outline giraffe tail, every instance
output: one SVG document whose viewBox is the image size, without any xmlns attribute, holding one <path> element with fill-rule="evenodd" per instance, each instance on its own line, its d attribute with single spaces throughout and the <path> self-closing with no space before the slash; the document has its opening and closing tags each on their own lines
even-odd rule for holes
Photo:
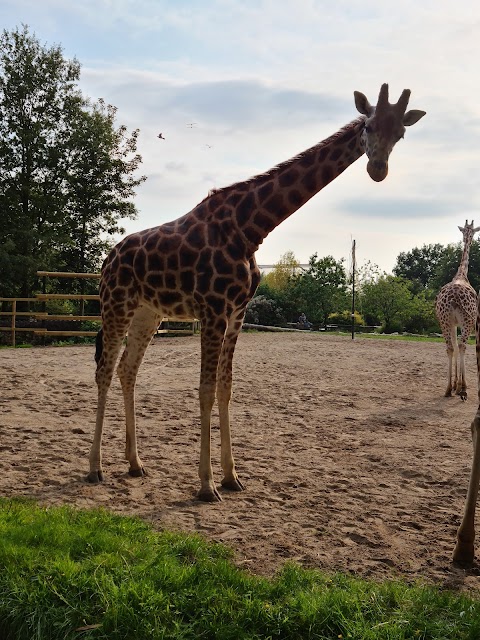
<svg viewBox="0 0 480 640">
<path fill-rule="evenodd" d="M 95 360 L 98 366 L 98 364 L 100 359 L 103 351 L 103 329 L 100 329 L 96 337 L 96 343 Z"/>
</svg>

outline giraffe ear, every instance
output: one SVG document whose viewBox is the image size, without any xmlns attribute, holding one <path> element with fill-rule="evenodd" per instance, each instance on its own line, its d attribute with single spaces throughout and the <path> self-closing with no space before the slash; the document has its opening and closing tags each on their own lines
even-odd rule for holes
<svg viewBox="0 0 480 640">
<path fill-rule="evenodd" d="M 465 229 L 466 228 L 463 228 L 459 226 L 458 225 L 459 230 L 463 233 L 464 233 Z"/>
<path fill-rule="evenodd" d="M 409 126 L 413 125 L 421 119 L 426 113 L 425 111 L 419 110 L 411 110 L 407 112 L 406 112 L 403 118 L 403 125 L 405 126 Z"/>
<path fill-rule="evenodd" d="M 363 93 L 354 90 L 354 95 L 355 103 L 357 110 L 362 114 L 366 115 L 367 117 L 371 116 L 374 110 L 366 97 Z"/>
<path fill-rule="evenodd" d="M 476 232 L 480 231 L 480 227 L 477 227 L 473 229 L 473 233 L 478 233 Z"/>
</svg>

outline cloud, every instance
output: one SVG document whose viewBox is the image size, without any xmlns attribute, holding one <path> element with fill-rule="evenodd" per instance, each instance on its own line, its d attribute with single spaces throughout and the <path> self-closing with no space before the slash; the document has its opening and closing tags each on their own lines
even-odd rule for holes
<svg viewBox="0 0 480 640">
<path fill-rule="evenodd" d="M 377 218 L 387 219 L 392 218 L 398 218 L 402 219 L 411 218 L 436 218 L 440 216 L 446 216 L 456 212 L 467 206 L 467 201 L 463 202 L 457 200 L 453 201 L 432 199 L 394 198 L 367 198 L 363 197 L 362 199 L 341 199 L 337 204 L 339 210 L 354 217 Z"/>
</svg>

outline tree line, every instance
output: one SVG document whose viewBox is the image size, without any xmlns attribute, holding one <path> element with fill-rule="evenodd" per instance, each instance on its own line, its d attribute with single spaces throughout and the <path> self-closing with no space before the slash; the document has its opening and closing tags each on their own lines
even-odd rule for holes
<svg viewBox="0 0 480 640">
<path fill-rule="evenodd" d="M 147 178 L 137 173 L 142 160 L 137 151 L 138 129 L 131 131 L 116 122 L 117 109 L 102 99 L 94 101 L 79 91 L 80 65 L 76 59 L 66 60 L 59 45 L 45 46 L 24 26 L 10 31 L 4 30 L 0 37 L 0 297 L 31 297 L 41 288 L 36 271 L 94 272 L 99 270 L 104 256 L 119 235 L 125 233 L 120 221 L 138 215 L 133 200 L 136 188 Z M 447 245 L 425 245 L 399 255 L 392 275 L 383 273 L 369 262 L 357 271 L 355 320 L 358 324 L 379 325 L 386 331 L 433 332 L 439 331 L 434 312 L 434 298 L 441 286 L 452 279 L 460 261 L 461 243 Z M 247 313 L 247 321 L 277 325 L 295 322 L 302 311 L 316 325 L 351 324 L 351 278 L 346 273 L 344 261 L 312 254 L 307 268 L 302 270 L 292 252 L 286 252 L 271 273 L 264 276 Z M 49 284 L 59 293 L 96 293 L 98 282 L 64 279 Z M 470 282 L 477 291 L 480 284 L 480 243 L 474 240 L 470 253 Z"/>
<path fill-rule="evenodd" d="M 439 333 L 440 329 L 435 316 L 434 304 L 436 295 L 442 286 L 452 280 L 458 269 L 463 248 L 461 242 L 445 246 L 438 244 L 425 245 L 399 254 L 392 274 L 383 273 L 375 264 L 367 262 L 356 271 L 354 321 L 356 325 L 378 326 L 383 332 Z M 347 274 L 344 260 L 336 260 L 331 256 L 320 258 L 315 254 L 311 256 L 307 267 L 302 269 L 293 252 L 289 251 L 282 256 L 271 272 L 263 276 L 255 297 L 250 303 L 247 312 L 246 321 L 261 324 L 279 326 L 297 322 L 300 313 L 305 313 L 308 319 L 314 326 L 325 327 L 330 324 L 352 326 L 352 274 Z M 480 288 L 480 241 L 473 241 L 470 252 L 469 279 L 476 291 Z"/>
</svg>

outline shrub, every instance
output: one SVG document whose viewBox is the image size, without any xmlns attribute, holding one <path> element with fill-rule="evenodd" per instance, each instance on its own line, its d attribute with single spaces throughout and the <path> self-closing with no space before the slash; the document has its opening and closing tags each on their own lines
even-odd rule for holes
<svg viewBox="0 0 480 640">
<path fill-rule="evenodd" d="M 345 310 L 346 311 L 333 313 L 328 316 L 329 323 L 334 324 L 342 325 L 346 325 L 350 326 L 352 323 L 351 311 Z M 355 311 L 354 316 L 354 324 L 357 326 L 363 326 L 365 323 L 363 318 L 358 311 Z"/>
<path fill-rule="evenodd" d="M 247 323 L 267 325 L 268 326 L 280 326 L 285 324 L 285 318 L 282 310 L 273 299 L 269 299 L 262 295 L 258 295 L 249 302 L 247 309 L 245 319 Z"/>
</svg>

